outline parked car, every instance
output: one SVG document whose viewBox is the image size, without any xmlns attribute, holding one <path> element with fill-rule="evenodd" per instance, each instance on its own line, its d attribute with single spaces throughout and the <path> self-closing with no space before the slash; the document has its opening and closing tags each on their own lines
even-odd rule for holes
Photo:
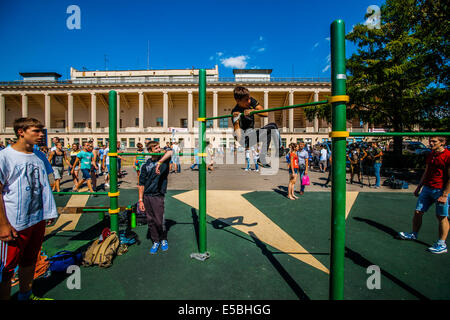
<svg viewBox="0 0 450 320">
<path fill-rule="evenodd" d="M 431 152 L 431 149 L 425 146 L 422 142 L 416 141 L 403 141 L 402 148 L 402 153 L 407 154 L 425 154 Z M 391 143 L 389 147 L 389 150 L 393 150 L 393 143 Z"/>
</svg>

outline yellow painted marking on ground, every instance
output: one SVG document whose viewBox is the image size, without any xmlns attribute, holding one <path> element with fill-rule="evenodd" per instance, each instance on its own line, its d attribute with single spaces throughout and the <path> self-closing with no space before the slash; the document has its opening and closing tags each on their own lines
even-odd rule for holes
<svg viewBox="0 0 450 320">
<path fill-rule="evenodd" d="M 346 192 L 346 214 L 345 218 L 347 219 L 348 216 L 354 203 L 355 202 L 357 197 L 359 193 L 360 192 L 350 191 L 348 192 Z"/>
<path fill-rule="evenodd" d="M 283 230 L 245 199 L 242 195 L 251 191 L 210 190 L 209 190 L 207 201 L 207 214 L 217 219 L 227 222 L 237 220 L 242 217 L 243 219 L 234 225 L 231 223 L 233 227 L 247 234 L 251 231 L 257 238 L 271 246 L 283 252 L 328 274 L 329 270 Z M 198 209 L 198 191 L 194 190 L 179 194 L 173 197 L 191 206 Z M 244 224 L 253 224 L 257 224 L 249 226 Z"/>
<path fill-rule="evenodd" d="M 80 214 L 61 214 L 56 222 L 54 226 L 48 227 L 45 230 L 45 235 L 47 235 L 51 233 L 56 230 L 58 230 L 58 233 L 64 231 L 69 231 L 74 230 L 81 216 Z"/>
<path fill-rule="evenodd" d="M 69 231 L 74 230 L 82 214 L 60 214 L 54 226 L 46 228 L 45 235 L 50 233 L 64 225 L 64 227 L 60 230 L 58 230 L 58 233 L 62 231 Z M 89 198 L 89 195 L 72 195 L 66 205 L 66 207 L 77 207 L 75 208 L 85 207 Z M 81 192 L 87 191 L 87 187 L 79 190 Z"/>
</svg>

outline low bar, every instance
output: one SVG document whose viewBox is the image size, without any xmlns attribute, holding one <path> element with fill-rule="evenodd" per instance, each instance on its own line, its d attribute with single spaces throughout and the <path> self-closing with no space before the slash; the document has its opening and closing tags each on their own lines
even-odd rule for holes
<svg viewBox="0 0 450 320">
<path fill-rule="evenodd" d="M 349 136 L 355 136 L 359 137 L 366 136 L 380 137 L 387 136 L 385 137 L 394 136 L 449 136 L 450 132 L 351 132 L 350 131 Z"/>
<path fill-rule="evenodd" d="M 120 153 L 117 155 L 124 156 L 133 156 L 137 155 L 144 156 L 155 156 L 159 155 L 162 156 L 166 153 L 131 153 L 125 152 L 127 153 Z M 183 156 L 196 156 L 196 154 L 194 153 L 179 153 L 176 155 Z"/>
<path fill-rule="evenodd" d="M 53 192 L 54 195 L 108 195 L 108 192 Z"/>
</svg>

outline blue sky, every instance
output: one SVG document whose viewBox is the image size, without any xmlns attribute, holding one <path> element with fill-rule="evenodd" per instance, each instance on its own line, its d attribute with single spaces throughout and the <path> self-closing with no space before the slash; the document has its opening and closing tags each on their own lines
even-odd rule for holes
<svg viewBox="0 0 450 320">
<path fill-rule="evenodd" d="M 0 0 L 0 81 L 21 79 L 19 72 L 56 72 L 62 75 L 62 79 L 68 79 L 71 66 L 79 70 L 105 70 L 105 65 L 108 70 L 130 70 L 147 69 L 147 56 L 149 43 L 149 69 L 213 68 L 218 63 L 220 77 L 233 77 L 232 68 L 254 68 L 273 69 L 272 77 L 329 77 L 329 26 L 335 19 L 344 19 L 348 33 L 354 24 L 363 23 L 367 8 L 371 5 L 381 6 L 385 1 L 373 0 L 318 0 L 314 1 L 298 0 L 191 0 L 187 1 L 171 0 L 100 0 L 96 1 L 72 0 Z M 66 21 L 73 15 L 66 10 L 71 4 L 80 7 L 80 29 L 69 30 Z M 355 50 L 354 46 L 347 41 L 347 57 Z"/>
</svg>

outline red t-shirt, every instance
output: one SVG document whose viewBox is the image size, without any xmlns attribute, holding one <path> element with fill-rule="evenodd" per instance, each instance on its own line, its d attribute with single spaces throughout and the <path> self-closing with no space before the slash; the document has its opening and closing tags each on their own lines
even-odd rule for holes
<svg viewBox="0 0 450 320">
<path fill-rule="evenodd" d="M 448 169 L 450 165 L 450 152 L 447 148 L 443 152 L 439 153 L 432 151 L 427 158 L 426 163 L 428 166 L 428 174 L 426 175 L 423 183 L 427 186 L 433 188 L 442 189 L 445 185 L 449 179 L 448 174 Z"/>
<path fill-rule="evenodd" d="M 290 159 L 292 160 L 290 160 L 292 164 L 292 166 L 295 170 L 296 167 L 298 170 L 299 166 L 298 157 L 296 152 L 291 152 L 290 155 Z"/>
</svg>

